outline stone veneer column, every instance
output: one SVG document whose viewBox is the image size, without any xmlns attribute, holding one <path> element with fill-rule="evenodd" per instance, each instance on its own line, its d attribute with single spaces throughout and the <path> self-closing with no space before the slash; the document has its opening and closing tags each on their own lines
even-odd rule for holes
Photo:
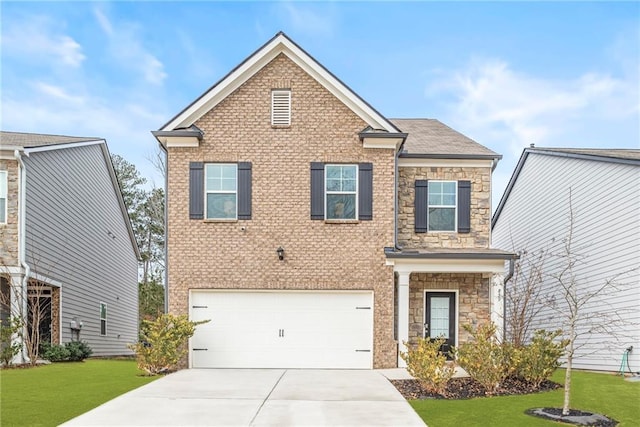
<svg viewBox="0 0 640 427">
<path fill-rule="evenodd" d="M 406 352 L 407 349 L 404 343 L 409 341 L 409 283 L 410 273 L 399 273 L 398 284 L 398 342 L 399 346 L 398 357 L 398 367 L 406 367 L 406 363 L 400 356 L 400 352 Z"/>
</svg>

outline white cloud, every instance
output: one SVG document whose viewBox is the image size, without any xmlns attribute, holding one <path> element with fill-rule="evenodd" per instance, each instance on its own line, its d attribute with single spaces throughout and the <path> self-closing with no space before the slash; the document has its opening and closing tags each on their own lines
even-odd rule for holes
<svg viewBox="0 0 640 427">
<path fill-rule="evenodd" d="M 99 8 L 94 8 L 94 15 L 100 27 L 109 40 L 109 53 L 117 62 L 123 68 L 133 70 L 142 76 L 146 82 L 156 85 L 161 85 L 167 76 L 162 62 L 144 47 L 139 32 L 138 27 L 132 23 L 120 22 L 115 24 L 109 20 L 108 16 Z"/>
<path fill-rule="evenodd" d="M 81 45 L 71 37 L 63 33 L 56 22 L 46 16 L 35 16 L 27 19 L 20 19 L 20 22 L 3 22 L 4 27 L 1 39 L 3 54 L 39 63 L 50 62 L 55 65 L 60 64 L 71 67 L 79 67 L 85 59 Z"/>
<path fill-rule="evenodd" d="M 427 96 L 441 103 L 444 98 L 449 100 L 442 118 L 457 129 L 504 156 L 494 174 L 493 206 L 496 206 L 523 149 L 533 143 L 537 146 L 594 147 L 621 147 L 638 148 L 639 140 L 640 83 L 637 72 L 631 73 L 619 63 L 613 64 L 607 72 L 584 71 L 571 78 L 558 79 L 538 76 L 515 69 L 506 61 L 499 59 L 473 59 L 463 68 L 440 72 L 426 90 Z"/>
<path fill-rule="evenodd" d="M 278 2 L 275 6 L 277 15 L 284 15 L 284 19 L 294 32 L 306 34 L 314 36 L 331 36 L 335 31 L 337 24 L 337 12 L 334 6 L 330 3 L 324 3 L 317 5 L 306 3 L 284 2 Z"/>
</svg>

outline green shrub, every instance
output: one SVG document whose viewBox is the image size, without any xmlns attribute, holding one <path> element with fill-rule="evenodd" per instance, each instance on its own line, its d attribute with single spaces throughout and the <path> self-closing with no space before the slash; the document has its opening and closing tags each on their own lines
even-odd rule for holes
<svg viewBox="0 0 640 427">
<path fill-rule="evenodd" d="M 513 359 L 515 354 L 512 346 L 498 343 L 495 337 L 496 326 L 492 323 L 489 323 L 478 326 L 475 330 L 469 325 L 462 326 L 471 334 L 473 340 L 460 345 L 455 351 L 457 363 L 475 380 L 479 382 L 485 389 L 487 394 L 492 394 L 499 388 L 501 383 L 510 375 L 514 373 L 516 367 Z"/>
<path fill-rule="evenodd" d="M 146 371 L 150 376 L 173 370 L 178 362 L 187 352 L 186 344 L 188 339 L 195 333 L 195 326 L 208 322 L 209 320 L 198 322 L 189 321 L 187 315 L 175 316 L 168 314 L 164 314 L 152 321 L 144 320 L 141 329 L 141 340 L 137 343 L 129 346 L 136 354 L 139 369 Z"/>
<path fill-rule="evenodd" d="M 0 361 L 4 367 L 11 365 L 13 358 L 21 352 L 23 346 L 21 342 L 17 343 L 12 342 L 14 334 L 21 334 L 23 324 L 20 318 L 12 316 L 8 322 L 3 322 L 0 319 Z"/>
<path fill-rule="evenodd" d="M 567 340 L 555 341 L 562 334 L 561 330 L 554 331 L 536 330 L 532 339 L 531 343 L 517 350 L 518 354 L 516 368 L 516 375 L 532 383 L 538 388 L 541 383 L 550 378 L 553 373 L 560 365 L 559 359 L 563 354 L 568 342 Z"/>
<path fill-rule="evenodd" d="M 43 344 L 43 350 L 42 357 L 52 362 L 61 362 L 66 361 L 70 358 L 70 353 L 68 349 L 64 345 L 54 344 Z"/>
<path fill-rule="evenodd" d="M 87 358 L 92 354 L 92 350 L 87 343 L 80 341 L 73 341 L 65 343 L 65 347 L 69 353 L 68 361 L 82 361 Z"/>
<path fill-rule="evenodd" d="M 415 345 L 410 345 L 406 343 L 407 348 L 407 352 L 401 352 L 400 356 L 406 362 L 408 373 L 418 380 L 423 388 L 431 393 L 444 394 L 448 382 L 452 377 L 455 371 L 453 364 L 447 364 L 446 356 L 439 350 L 446 340 L 442 337 L 435 340 L 420 338 Z"/>
<path fill-rule="evenodd" d="M 82 361 L 92 354 L 92 350 L 87 343 L 79 341 L 72 341 L 62 345 L 56 344 L 44 343 L 41 347 L 40 353 L 44 359 L 54 362 L 79 361 Z"/>
</svg>

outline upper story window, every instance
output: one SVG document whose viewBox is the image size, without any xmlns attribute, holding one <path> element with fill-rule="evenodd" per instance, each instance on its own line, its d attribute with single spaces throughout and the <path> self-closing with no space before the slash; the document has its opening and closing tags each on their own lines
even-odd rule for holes
<svg viewBox="0 0 640 427">
<path fill-rule="evenodd" d="M 466 180 L 457 181 L 435 180 L 415 180 L 414 214 L 415 233 L 439 232 L 471 233 L 471 182 Z"/>
<path fill-rule="evenodd" d="M 429 181 L 428 190 L 428 204 L 427 215 L 428 231 L 447 231 L 456 232 L 457 181 Z"/>
<path fill-rule="evenodd" d="M 272 126 L 289 126 L 291 123 L 291 90 L 272 90 L 271 95 L 271 122 Z"/>
<path fill-rule="evenodd" d="M 358 182 L 357 178 L 358 172 L 358 165 L 325 165 L 325 175 L 326 179 L 325 186 L 325 190 L 326 208 L 325 213 L 326 219 L 340 219 L 353 220 L 357 219 L 357 196 Z"/>
<path fill-rule="evenodd" d="M 206 219 L 237 219 L 237 164 L 205 164 L 205 191 Z"/>
<path fill-rule="evenodd" d="M 7 180 L 7 171 L 0 171 L 0 224 L 6 224 L 7 220 L 7 192 L 8 194 L 7 187 L 8 187 Z"/>
</svg>

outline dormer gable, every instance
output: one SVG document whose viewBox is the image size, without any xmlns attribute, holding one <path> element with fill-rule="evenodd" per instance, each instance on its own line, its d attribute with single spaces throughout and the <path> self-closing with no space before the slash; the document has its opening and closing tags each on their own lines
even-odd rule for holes
<svg viewBox="0 0 640 427">
<path fill-rule="evenodd" d="M 164 147 L 179 146 L 197 147 L 203 136 L 192 128 L 197 121 L 278 56 L 283 54 L 297 65 L 344 104 L 367 124 L 367 129 L 375 129 L 376 133 L 363 131 L 359 136 L 365 148 L 398 148 L 406 136 L 393 123 L 389 121 L 283 33 L 279 32 L 270 40 L 224 77 L 186 108 L 158 130 L 154 134 Z M 290 126 L 291 93 L 287 93 L 287 88 L 273 88 L 272 97 L 272 126 Z"/>
</svg>

